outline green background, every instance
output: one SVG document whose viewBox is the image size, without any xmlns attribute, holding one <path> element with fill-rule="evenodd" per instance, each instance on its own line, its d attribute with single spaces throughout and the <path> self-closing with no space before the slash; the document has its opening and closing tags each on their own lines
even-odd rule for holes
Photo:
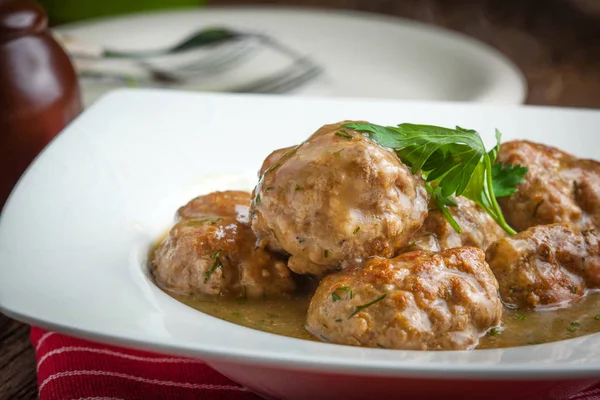
<svg viewBox="0 0 600 400">
<path fill-rule="evenodd" d="M 205 0 L 38 0 L 45 8 L 52 25 L 76 21 L 84 19 L 107 16 L 137 12 L 198 6 L 205 4 Z"/>
</svg>

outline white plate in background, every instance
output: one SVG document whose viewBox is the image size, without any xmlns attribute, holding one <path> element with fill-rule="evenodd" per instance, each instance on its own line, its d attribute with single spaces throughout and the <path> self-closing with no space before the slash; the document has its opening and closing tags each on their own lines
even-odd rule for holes
<svg viewBox="0 0 600 400">
<path fill-rule="evenodd" d="M 276 7 L 216 8 L 209 7 L 166 12 L 145 13 L 81 22 L 57 27 L 58 32 L 72 35 L 87 41 L 116 49 L 135 50 L 163 48 L 176 43 L 190 33 L 203 28 L 220 25 L 234 29 L 266 33 L 302 53 L 309 55 L 325 69 L 325 74 L 316 80 L 292 92 L 292 94 L 343 97 L 363 97 L 477 102 L 509 104 L 523 103 L 526 93 L 525 79 L 519 69 L 498 51 L 483 43 L 461 34 L 416 22 L 378 14 L 347 11 Z M 82 84 L 85 103 L 89 105 L 103 93 L 115 86 L 85 82 Z"/>
<path fill-rule="evenodd" d="M 426 398 L 547 399 L 559 386 L 562 394 L 579 391 L 584 383 L 566 379 L 599 379 L 600 373 L 600 333 L 536 346 L 470 351 L 403 351 L 342 346 L 290 338 L 238 326 L 191 309 L 159 290 L 149 278 L 145 260 L 150 247 L 172 223 L 175 209 L 193 196 L 215 189 L 251 188 L 263 159 L 274 149 L 301 142 L 321 125 L 347 119 L 369 120 L 381 124 L 412 122 L 477 129 L 489 146 L 494 140 L 494 127 L 502 131 L 504 140 L 525 138 L 559 147 L 578 156 L 598 159 L 600 111 L 540 107 L 368 100 L 205 94 L 152 90 L 124 90 L 108 95 L 79 116 L 42 152 L 17 185 L 0 216 L 0 310 L 20 320 L 59 332 L 110 343 L 200 358 L 229 377 L 270 398 L 415 398 Z"/>
</svg>

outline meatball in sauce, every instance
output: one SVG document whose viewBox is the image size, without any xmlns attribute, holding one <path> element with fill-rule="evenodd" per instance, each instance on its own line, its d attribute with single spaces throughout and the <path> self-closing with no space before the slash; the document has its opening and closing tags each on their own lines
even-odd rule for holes
<svg viewBox="0 0 600 400">
<path fill-rule="evenodd" d="M 432 207 L 423 225 L 413 237 L 410 244 L 403 251 L 427 250 L 432 251 L 440 251 L 463 246 L 470 246 L 479 248 L 485 251 L 490 244 L 507 235 L 505 231 L 481 208 L 472 201 L 462 196 L 456 196 L 456 206 L 450 206 L 446 208 L 461 228 L 461 233 L 457 232 L 448 222 L 440 210 Z"/>
<path fill-rule="evenodd" d="M 217 217 L 235 217 L 238 221 L 248 223 L 249 219 L 250 193 L 242 191 L 219 191 L 196 197 L 177 210 L 177 219 L 199 219 L 212 216 Z"/>
<path fill-rule="evenodd" d="M 180 221 L 172 228 L 168 235 L 155 250 L 151 268 L 157 282 L 166 289 L 185 294 L 203 294 L 219 296 L 250 298 L 257 298 L 287 295 L 295 290 L 295 284 L 285 262 L 265 251 L 266 242 L 257 240 L 248 223 L 248 210 L 249 194 L 242 192 L 217 192 L 195 198 L 179 210 Z"/>
<path fill-rule="evenodd" d="M 497 294 L 498 283 L 485 261 L 484 251 L 471 247 L 461 247 L 440 252 L 416 251 L 403 254 L 393 259 L 375 257 L 367 260 L 363 268 L 353 268 L 329 275 L 322 280 L 311 301 L 307 316 L 307 329 L 322 340 L 334 343 L 360 346 L 415 350 L 466 349 L 474 348 L 489 329 L 499 324 L 502 313 L 502 306 Z"/>
<path fill-rule="evenodd" d="M 501 239 L 488 249 L 486 259 L 499 282 L 501 298 L 507 305 L 528 309 L 567 306 L 571 302 L 582 297 L 587 289 L 600 288 L 600 237 L 593 231 L 574 232 L 567 224 L 554 224 L 532 227 L 514 236 Z"/>
<path fill-rule="evenodd" d="M 592 160 L 583 160 L 552 147 L 527 141 L 511 141 L 501 145 L 497 161 L 507 164 L 519 164 L 529 167 L 524 182 L 518 186 L 518 191 L 510 197 L 499 199 L 503 213 L 508 223 L 519 232 L 533 226 L 557 223 L 565 223 L 577 230 L 600 228 L 600 163 Z"/>
<path fill-rule="evenodd" d="M 427 214 L 428 195 L 421 177 L 411 173 L 410 169 L 400 161 L 393 151 L 380 147 L 367 136 L 347 128 L 340 123 L 324 126 L 299 146 L 269 156 L 263 167 L 264 171 L 255 191 L 251 208 L 252 228 L 258 236 L 267 240 L 271 250 L 290 255 L 288 266 L 295 273 L 321 276 L 339 269 L 360 265 L 365 258 L 372 256 L 392 257 L 408 244 L 412 236 L 421 226 Z"/>
</svg>

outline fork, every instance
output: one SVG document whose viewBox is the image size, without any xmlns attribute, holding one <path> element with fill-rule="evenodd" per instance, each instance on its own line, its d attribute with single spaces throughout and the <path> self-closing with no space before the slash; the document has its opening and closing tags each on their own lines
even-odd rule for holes
<svg viewBox="0 0 600 400">
<path fill-rule="evenodd" d="M 306 65 L 304 69 L 300 70 L 295 66 L 290 67 L 280 72 L 269 77 L 260 79 L 253 82 L 235 87 L 229 88 L 223 91 L 234 93 L 265 93 L 280 94 L 289 92 L 305 83 L 317 77 L 322 73 L 322 69 L 316 65 Z M 88 78 L 98 80 L 115 81 L 130 86 L 137 86 L 140 82 L 150 86 L 155 82 L 172 83 L 174 82 L 168 81 L 162 76 L 156 77 L 160 79 L 146 80 L 135 80 L 121 74 L 107 73 L 97 74 L 86 72 L 79 75 L 83 78 Z"/>
<path fill-rule="evenodd" d="M 252 50 L 251 46 L 239 47 L 224 55 L 217 54 L 197 60 L 176 67 L 160 68 L 150 63 L 148 59 L 152 57 L 177 54 L 208 46 L 216 47 L 231 41 L 241 42 L 249 40 L 254 40 L 292 59 L 293 65 L 268 77 L 257 80 L 253 82 L 228 89 L 227 91 L 241 93 L 285 93 L 313 79 L 322 73 L 322 69 L 309 58 L 302 55 L 285 45 L 265 35 L 256 33 L 238 32 L 223 28 L 211 28 L 195 32 L 180 42 L 166 49 L 158 50 L 127 52 L 95 48 L 93 52 L 72 52 L 73 57 L 83 59 L 130 59 L 137 65 L 149 73 L 150 78 L 137 81 L 146 85 L 152 85 L 156 83 L 164 85 L 186 83 L 193 79 L 203 75 L 207 76 L 225 70 L 240 62 L 245 54 Z M 124 74 L 112 72 L 84 72 L 79 74 L 83 78 L 110 80 L 128 84 L 132 83 L 132 78 Z"/>
</svg>

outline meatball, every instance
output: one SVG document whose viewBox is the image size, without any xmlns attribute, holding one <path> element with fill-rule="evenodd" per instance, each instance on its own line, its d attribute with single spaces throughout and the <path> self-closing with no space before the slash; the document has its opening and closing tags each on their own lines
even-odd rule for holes
<svg viewBox="0 0 600 400">
<path fill-rule="evenodd" d="M 285 148 L 278 149 L 269 154 L 263 163 L 259 171 L 258 175 L 259 179 L 264 173 L 268 169 L 274 165 L 288 152 L 294 151 L 295 147 L 287 147 Z"/>
<path fill-rule="evenodd" d="M 456 247 L 467 246 L 477 247 L 483 250 L 500 238 L 505 237 L 506 233 L 485 211 L 472 201 L 462 196 L 456 196 L 457 205 L 446 207 L 461 228 L 461 233 L 456 232 L 448 222 L 440 210 L 435 208 L 431 209 L 423 225 L 413 237 L 411 242 L 403 251 L 427 250 L 432 251 L 440 251 Z"/>
<path fill-rule="evenodd" d="M 499 324 L 502 313 L 502 306 L 497 293 L 498 283 L 485 261 L 483 251 L 473 247 L 460 247 L 437 253 L 426 251 L 416 251 L 403 254 L 393 259 L 375 257 L 367 260 L 363 268 L 353 268 L 329 275 L 323 279 L 311 301 L 307 317 L 307 329 L 316 336 L 333 343 L 372 347 L 414 350 L 472 349 L 477 345 L 480 338 L 491 328 Z"/>
<path fill-rule="evenodd" d="M 501 297 L 505 303 L 521 308 L 535 308 L 547 306 L 563 306 L 583 296 L 586 288 L 600 288 L 600 257 L 599 236 L 593 231 L 574 232 L 567 224 L 553 224 L 532 227 L 514 236 L 501 239 L 487 249 L 486 259 L 499 282 Z"/>
<path fill-rule="evenodd" d="M 236 217 L 239 221 L 248 223 L 249 219 L 248 215 L 250 203 L 250 193 L 242 191 L 224 191 L 222 192 L 213 192 L 207 195 L 199 196 L 193 199 L 185 205 L 179 208 L 177 215 L 178 219 L 196 219 L 204 217 L 216 216 L 223 217 Z"/>
<path fill-rule="evenodd" d="M 380 147 L 367 136 L 343 127 L 341 123 L 323 127 L 302 144 L 286 152 L 273 164 L 266 168 L 255 190 L 251 208 L 252 226 L 256 234 L 269 242 L 269 249 L 291 255 L 287 266 L 296 273 L 320 276 L 337 269 L 359 265 L 365 258 L 373 255 L 392 257 L 407 244 L 412 236 L 421 226 L 427 214 L 428 195 L 421 177 L 413 174 L 398 158 L 393 151 Z"/>
<path fill-rule="evenodd" d="M 185 294 L 200 294 L 255 298 L 287 295 L 295 290 L 295 284 L 286 263 L 266 251 L 266 241 L 258 242 L 249 224 L 242 222 L 244 214 L 240 209 L 249 198 L 249 194 L 241 192 L 217 192 L 194 199 L 180 210 L 180 215 L 198 217 L 179 221 L 155 250 L 150 267 L 158 284 L 167 289 Z"/>
<path fill-rule="evenodd" d="M 559 223 L 566 223 L 578 230 L 582 230 L 600 227 L 600 163 L 590 160 L 582 160 L 552 147 L 525 141 L 512 141 L 501 145 L 498 160 L 506 164 L 518 164 L 527 166 L 529 170 L 525 176 L 525 181 L 518 188 L 518 192 L 509 197 L 498 199 L 507 221 L 513 228 L 520 231 L 536 225 Z"/>
</svg>

